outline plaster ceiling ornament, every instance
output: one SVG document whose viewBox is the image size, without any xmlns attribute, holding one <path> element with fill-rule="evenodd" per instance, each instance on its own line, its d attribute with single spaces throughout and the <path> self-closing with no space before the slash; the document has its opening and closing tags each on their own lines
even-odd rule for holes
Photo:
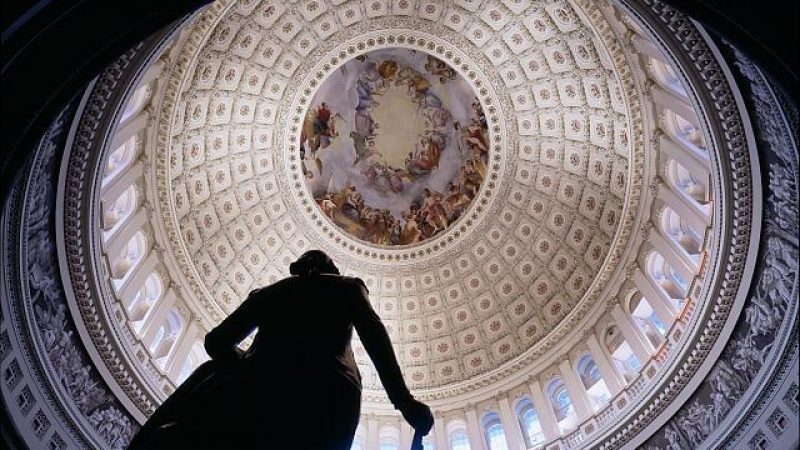
<svg viewBox="0 0 800 450">
<path fill-rule="evenodd" d="M 172 69 L 159 116 L 158 143 L 152 150 L 151 188 L 155 192 L 158 227 L 166 235 L 165 251 L 187 286 L 188 304 L 201 319 L 213 325 L 234 309 L 251 290 L 286 276 L 289 263 L 308 248 L 321 248 L 330 253 L 347 274 L 364 278 L 374 305 L 386 324 L 411 386 L 433 397 L 447 396 L 517 372 L 558 344 L 608 293 L 608 280 L 618 269 L 639 209 L 645 145 L 638 91 L 625 52 L 595 3 L 558 1 L 521 6 L 514 2 L 384 2 L 375 0 L 334 6 L 320 1 L 215 3 L 195 21 Z M 381 387 L 359 343 L 354 346 L 369 391 Z"/>
</svg>

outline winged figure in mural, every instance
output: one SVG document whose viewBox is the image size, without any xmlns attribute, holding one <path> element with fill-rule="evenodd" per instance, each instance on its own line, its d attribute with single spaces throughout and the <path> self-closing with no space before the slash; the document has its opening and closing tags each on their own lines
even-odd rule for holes
<svg viewBox="0 0 800 450">
<path fill-rule="evenodd" d="M 317 154 L 318 150 L 327 148 L 338 135 L 335 124 L 337 119 L 341 119 L 341 114 L 332 112 L 326 102 L 323 102 L 315 108 L 310 108 L 305 117 L 300 137 L 301 151 L 306 156 L 313 157 L 319 171 L 322 172 L 322 163 Z"/>
</svg>

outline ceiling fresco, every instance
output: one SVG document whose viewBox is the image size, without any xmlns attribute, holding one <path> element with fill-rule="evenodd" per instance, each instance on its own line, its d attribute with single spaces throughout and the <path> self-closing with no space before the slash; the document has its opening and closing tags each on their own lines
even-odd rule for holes
<svg viewBox="0 0 800 450">
<path fill-rule="evenodd" d="M 404 48 L 388 48 L 368 52 L 351 59 L 328 76 L 315 94 L 304 120 L 300 137 L 300 152 L 307 186 L 324 215 L 349 235 L 372 244 L 393 246 L 415 244 L 437 235 L 458 221 L 477 195 L 485 177 L 489 150 L 487 122 L 480 102 L 467 80 L 446 63 L 432 55 L 417 50 Z"/>
</svg>

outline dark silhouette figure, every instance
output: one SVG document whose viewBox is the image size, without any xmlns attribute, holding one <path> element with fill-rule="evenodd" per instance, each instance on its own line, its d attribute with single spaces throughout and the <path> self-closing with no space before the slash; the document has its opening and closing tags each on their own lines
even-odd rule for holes
<svg viewBox="0 0 800 450">
<path fill-rule="evenodd" d="M 290 266 L 291 277 L 252 292 L 242 305 L 205 337 L 205 348 L 212 360 L 198 368 L 156 412 L 135 438 L 130 448 L 233 448 L 349 450 L 358 424 L 360 412 L 361 380 L 350 345 L 354 326 L 374 364 L 391 402 L 416 431 L 418 437 L 428 433 L 434 423 L 430 408 L 413 398 L 405 384 L 386 330 L 368 301 L 368 290 L 361 279 L 342 276 L 328 256 L 318 249 L 306 253 Z M 258 332 L 246 354 L 240 351 L 237 345 L 257 328 Z"/>
</svg>

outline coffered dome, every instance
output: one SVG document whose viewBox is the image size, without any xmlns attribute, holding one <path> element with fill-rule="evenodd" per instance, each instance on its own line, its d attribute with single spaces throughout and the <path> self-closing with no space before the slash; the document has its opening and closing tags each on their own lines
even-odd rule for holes
<svg viewBox="0 0 800 450">
<path fill-rule="evenodd" d="M 393 339 L 410 383 L 416 388 L 447 389 L 460 382 L 475 383 L 483 375 L 506 368 L 507 375 L 527 365 L 571 331 L 590 310 L 608 296 L 607 281 L 619 266 L 640 204 L 645 142 L 639 88 L 631 74 L 631 61 L 597 4 L 557 2 L 542 4 L 467 2 L 451 9 L 434 2 L 424 4 L 370 2 L 338 6 L 312 1 L 294 4 L 243 2 L 216 4 L 190 30 L 189 44 L 180 49 L 159 116 L 159 146 L 152 146 L 152 190 L 159 200 L 157 217 L 169 237 L 163 244 L 191 288 L 189 305 L 212 324 L 234 309 L 250 290 L 288 275 L 288 264 L 308 248 L 322 248 L 344 267 L 344 272 L 364 279 Z M 365 367 L 369 388 L 378 389 L 372 369 Z M 368 365 L 364 350 L 357 346 L 357 358 Z"/>
<path fill-rule="evenodd" d="M 416 397 L 431 405 L 437 421 L 429 443 L 438 449 L 609 448 L 671 445 L 676 433 L 673 402 L 693 394 L 679 420 L 701 421 L 698 433 L 680 437 L 691 448 L 716 437 L 725 405 L 757 383 L 789 344 L 784 321 L 766 317 L 777 312 L 796 318 L 792 286 L 775 281 L 777 272 L 797 271 L 796 253 L 783 252 L 784 241 L 759 247 L 760 223 L 789 228 L 794 221 L 762 208 L 759 163 L 744 109 L 715 48 L 696 25 L 662 3 L 579 0 L 220 0 L 126 53 L 91 85 L 77 105 L 62 156 L 43 140 L 20 194 L 21 226 L 11 229 L 29 243 L 8 251 L 22 284 L 30 322 L 39 324 L 41 355 L 65 377 L 63 397 L 75 399 L 85 433 L 101 447 L 123 447 L 137 427 L 207 358 L 202 339 L 255 289 L 288 276 L 289 264 L 305 251 L 318 247 L 330 255 L 344 274 L 364 279 L 372 304 L 386 326 L 406 381 Z M 410 431 L 388 401 L 368 355 L 356 337 L 352 343 L 364 384 L 362 418 L 354 449 L 409 443 Z M 770 176 L 780 180 L 792 157 L 770 155 Z M 796 186 L 782 180 L 768 187 L 784 210 L 793 210 L 776 186 Z M 58 242 L 45 240 L 40 230 L 55 228 Z M 762 256 L 766 269 L 757 273 L 755 259 Z M 758 295 L 747 299 L 750 279 Z M 54 218 L 39 214 L 55 207 Z"/>
</svg>

